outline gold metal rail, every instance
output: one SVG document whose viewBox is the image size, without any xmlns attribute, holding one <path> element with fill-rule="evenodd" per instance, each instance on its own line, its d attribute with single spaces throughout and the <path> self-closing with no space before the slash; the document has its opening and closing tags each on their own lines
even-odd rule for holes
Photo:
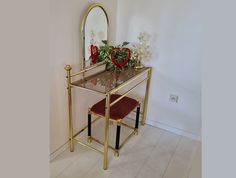
<svg viewBox="0 0 236 178">
<path fill-rule="evenodd" d="M 146 117 L 147 115 L 148 101 L 150 90 L 150 84 L 152 72 L 152 68 L 149 68 L 148 73 L 148 79 L 146 85 L 145 97 L 143 109 L 143 115 L 141 124 L 144 125 L 145 125 Z"/>
<path fill-rule="evenodd" d="M 95 68 L 103 65 L 106 64 L 103 60 L 102 62 L 98 62 L 100 63 L 95 64 L 92 66 L 84 69 L 79 72 L 75 73 L 76 74 L 71 74 L 70 77 L 72 77 L 82 74 L 91 70 Z"/>
<path fill-rule="evenodd" d="M 122 149 L 122 148 L 129 139 L 134 135 L 136 135 L 134 134 L 138 131 L 134 130 L 123 142 L 120 146 L 119 150 L 120 149 Z"/>
<path fill-rule="evenodd" d="M 135 127 L 129 126 L 129 125 L 122 122 L 121 121 L 121 125 L 125 126 L 131 129 L 135 129 Z"/>
<path fill-rule="evenodd" d="M 146 78 L 140 82 L 133 87 L 129 90 L 123 94 L 122 95 L 122 96 L 117 99 L 110 104 L 110 108 L 112 106 L 123 98 L 135 89 L 142 83 L 148 79 Z"/>
<path fill-rule="evenodd" d="M 74 138 L 84 131 L 88 126 L 87 124 L 86 126 L 76 133 L 73 137 Z M 92 121 L 91 124 L 92 124 L 99 120 L 100 119 L 102 118 L 100 117 L 98 117 Z"/>
<path fill-rule="evenodd" d="M 101 151 L 91 146 L 76 139 L 73 140 L 76 140 L 78 144 L 82 144 L 81 145 L 86 147 L 101 154 L 103 155 L 105 154 Z"/>
<path fill-rule="evenodd" d="M 123 142 L 122 145 L 121 143 L 122 147 L 127 143 L 127 142 L 137 131 L 134 127 L 130 126 L 127 124 L 121 122 L 120 124 L 122 124 L 124 126 L 134 130 Z M 90 138 L 96 142 L 104 146 L 104 142 L 101 141 L 91 136 Z M 110 145 L 108 145 L 108 148 L 112 149 L 113 151 L 117 151 L 117 149 L 116 149 Z M 121 147 L 120 145 L 119 151 L 121 148 Z"/>
<path fill-rule="evenodd" d="M 104 149 L 104 154 L 103 169 L 106 170 L 108 166 L 108 149 L 109 133 L 109 126 L 110 110 L 110 93 L 109 93 L 107 94 L 106 95 L 106 100 L 105 115 L 105 134 Z"/>
<path fill-rule="evenodd" d="M 145 74 L 146 74 L 146 72 L 142 72 L 140 73 L 134 77 L 128 80 L 127 81 L 116 88 L 115 88 L 108 93 L 113 94 L 115 93 L 119 90 L 121 89 L 135 80 L 141 76 Z M 147 69 L 150 70 L 150 69 L 151 68 Z"/>
<path fill-rule="evenodd" d="M 71 69 L 72 69 L 70 65 L 66 65 L 64 69 L 67 71 L 67 77 L 66 75 L 67 80 L 67 84 L 68 98 L 68 109 L 69 113 L 68 111 L 69 123 L 69 128 L 70 144 L 70 151 L 73 152 L 74 150 L 74 145 L 73 134 L 74 136 L 73 131 L 73 127 L 72 112 L 72 104 L 71 89 L 70 82 L 71 84 L 71 79 L 70 77 L 71 73 Z"/>
<path fill-rule="evenodd" d="M 104 146 L 104 143 L 101 141 L 91 136 L 91 139 L 100 144 Z M 109 148 L 115 151 L 117 150 L 113 147 L 109 145 L 108 146 Z"/>
<path fill-rule="evenodd" d="M 89 89 L 82 87 L 72 84 L 70 84 L 71 86 L 72 88 L 72 86 L 76 88 L 77 88 L 87 91 L 88 91 L 92 92 L 90 91 L 95 92 L 101 94 L 105 95 L 103 94 L 105 93 L 98 91 L 94 91 L 96 90 Z"/>
</svg>

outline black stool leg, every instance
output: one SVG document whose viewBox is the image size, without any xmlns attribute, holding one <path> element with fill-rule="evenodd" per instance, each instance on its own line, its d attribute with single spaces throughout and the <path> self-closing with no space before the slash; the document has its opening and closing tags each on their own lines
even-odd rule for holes
<svg viewBox="0 0 236 178">
<path fill-rule="evenodd" d="M 136 117 L 135 124 L 135 129 L 136 131 L 135 133 L 137 136 L 138 132 L 139 120 L 140 110 L 140 106 L 138 106 L 137 109 Z"/>
<path fill-rule="evenodd" d="M 116 138 L 116 142 L 115 147 L 116 151 L 115 152 L 115 156 L 119 156 L 119 150 L 120 144 L 119 146 L 120 138 L 120 132 L 121 128 L 120 123 L 118 126 L 117 124 Z"/>
<path fill-rule="evenodd" d="M 88 116 L 88 142 L 91 143 L 91 113 L 89 113 Z"/>
<path fill-rule="evenodd" d="M 139 121 L 140 111 L 140 106 L 137 107 L 136 120 L 135 125 L 135 129 L 138 129 L 139 125 Z"/>
</svg>

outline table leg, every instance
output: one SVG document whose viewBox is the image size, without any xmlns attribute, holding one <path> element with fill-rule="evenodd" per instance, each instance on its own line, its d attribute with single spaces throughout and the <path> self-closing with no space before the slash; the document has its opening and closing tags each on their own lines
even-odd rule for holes
<svg viewBox="0 0 236 178">
<path fill-rule="evenodd" d="M 148 79 L 146 85 L 145 97 L 144 101 L 143 110 L 143 115 L 141 123 L 143 125 L 145 125 L 146 117 L 147 115 L 148 101 L 150 90 L 150 84 L 152 72 L 152 68 L 149 68 L 148 74 L 147 78 L 148 76 Z"/>
<path fill-rule="evenodd" d="M 68 103 L 69 119 L 69 127 L 70 143 L 70 151 L 72 152 L 74 151 L 74 147 L 73 132 L 73 127 L 72 112 L 72 104 L 71 89 L 70 82 L 71 84 L 70 72 L 72 68 L 71 69 L 70 65 L 67 65 L 65 68 L 65 69 L 67 72 L 67 82 L 68 98 Z"/>
<path fill-rule="evenodd" d="M 104 149 L 104 154 L 103 169 L 106 170 L 108 166 L 108 150 L 109 134 L 109 126 L 110 110 L 110 94 L 107 94 L 106 96 L 106 100 L 105 115 L 105 134 Z"/>
</svg>

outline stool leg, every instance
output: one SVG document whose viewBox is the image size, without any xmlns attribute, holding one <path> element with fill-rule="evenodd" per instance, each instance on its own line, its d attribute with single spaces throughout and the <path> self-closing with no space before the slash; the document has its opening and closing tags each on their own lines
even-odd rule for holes
<svg viewBox="0 0 236 178">
<path fill-rule="evenodd" d="M 116 151 L 115 152 L 115 156 L 117 156 L 118 158 L 119 154 L 119 148 L 120 144 L 119 146 L 120 139 L 120 135 L 121 125 L 119 124 L 117 125 L 116 138 L 116 142 L 115 147 Z"/>
<path fill-rule="evenodd" d="M 90 144 L 92 140 L 91 139 L 91 113 L 89 113 L 88 116 L 88 141 Z"/>
<path fill-rule="evenodd" d="M 136 134 L 138 134 L 139 121 L 140 113 L 140 106 L 138 106 L 137 109 L 136 117 L 135 126 Z"/>
</svg>

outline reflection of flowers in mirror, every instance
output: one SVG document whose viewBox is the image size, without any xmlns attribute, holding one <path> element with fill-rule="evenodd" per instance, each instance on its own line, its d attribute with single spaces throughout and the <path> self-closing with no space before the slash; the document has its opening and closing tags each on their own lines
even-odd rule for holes
<svg viewBox="0 0 236 178">
<path fill-rule="evenodd" d="M 96 39 L 94 30 L 91 30 L 90 33 L 90 45 L 88 47 L 88 51 L 89 51 L 93 50 L 91 48 L 92 45 L 95 46 L 97 45 L 97 43 L 95 39 Z"/>
<path fill-rule="evenodd" d="M 96 39 L 95 35 L 94 30 L 91 30 L 90 35 L 90 43 L 91 45 L 95 45 L 97 43 L 95 39 Z"/>
</svg>

